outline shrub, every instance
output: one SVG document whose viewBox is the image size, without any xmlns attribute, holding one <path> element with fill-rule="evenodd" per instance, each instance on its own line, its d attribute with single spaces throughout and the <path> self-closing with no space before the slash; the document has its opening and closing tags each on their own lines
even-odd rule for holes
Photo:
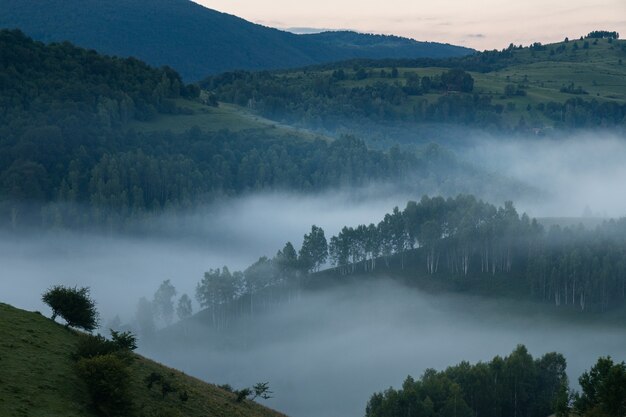
<svg viewBox="0 0 626 417">
<path fill-rule="evenodd" d="M 84 359 L 90 359 L 99 356 L 114 354 L 118 350 L 115 343 L 98 334 L 97 336 L 90 335 L 86 335 L 80 338 L 77 346 L 77 350 L 73 357 L 77 360 Z"/>
<path fill-rule="evenodd" d="M 77 365 L 78 374 L 82 378 L 86 385 L 93 404 L 99 415 L 110 417 L 126 417 L 132 415 L 132 403 L 129 388 L 130 375 L 126 364 L 115 355 L 108 354 L 89 358 L 84 358 L 79 361 Z"/>
<path fill-rule="evenodd" d="M 110 329 L 112 341 L 116 346 L 119 350 L 130 351 L 134 351 L 137 347 L 137 339 L 135 335 L 130 331 L 120 332 Z"/>
<path fill-rule="evenodd" d="M 229 384 L 222 384 L 224 385 L 219 385 L 218 388 L 220 388 L 224 390 L 232 393 L 233 391 L 233 389 L 231 385 Z"/>
<path fill-rule="evenodd" d="M 235 401 L 239 403 L 246 399 L 252 394 L 252 390 L 249 388 L 243 388 L 243 389 L 235 391 L 236 397 Z"/>
<path fill-rule="evenodd" d="M 98 325 L 98 314 L 95 307 L 95 302 L 90 298 L 89 293 L 90 289 L 87 287 L 80 288 L 57 285 L 51 288 L 42 295 L 42 301 L 52 308 L 52 318 L 54 321 L 58 315 L 66 321 L 67 326 L 81 328 L 87 331 L 93 331 Z"/>
<path fill-rule="evenodd" d="M 117 332 L 111 329 L 112 340 L 109 340 L 99 334 L 95 336 L 91 335 L 84 335 L 79 341 L 76 352 L 74 355 L 75 359 L 90 358 L 103 355 L 116 354 L 121 358 L 125 360 L 130 358 L 129 353 L 137 348 L 136 337 L 130 332 Z"/>
</svg>

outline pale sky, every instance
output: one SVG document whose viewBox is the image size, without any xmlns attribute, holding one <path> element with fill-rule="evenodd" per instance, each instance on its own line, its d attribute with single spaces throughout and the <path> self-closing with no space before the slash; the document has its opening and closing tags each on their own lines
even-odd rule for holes
<svg viewBox="0 0 626 417">
<path fill-rule="evenodd" d="M 561 40 L 567 36 L 572 38 L 584 35 L 593 30 L 616 30 L 626 39 L 626 0 L 427 0 L 313 0 L 195 0 L 207 7 L 238 16 L 259 24 L 284 29 L 295 28 L 348 29 L 371 33 L 394 34 L 424 41 L 446 42 L 480 49 L 502 49 L 510 43 L 527 45 L 536 41 L 547 43 Z"/>
</svg>

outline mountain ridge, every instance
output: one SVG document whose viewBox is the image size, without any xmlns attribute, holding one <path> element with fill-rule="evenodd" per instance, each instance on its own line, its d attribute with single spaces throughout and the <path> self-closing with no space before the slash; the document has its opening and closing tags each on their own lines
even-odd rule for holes
<svg viewBox="0 0 626 417">
<path fill-rule="evenodd" d="M 152 65 L 173 67 L 187 80 L 198 80 L 207 75 L 235 69 L 257 70 L 290 68 L 355 58 L 443 57 L 466 55 L 474 51 L 470 49 L 444 44 L 420 42 L 404 38 L 352 33 L 349 37 L 361 39 L 359 47 L 345 42 L 346 31 L 326 32 L 322 34 L 300 35 L 252 23 L 236 16 L 210 9 L 188 0 L 134 0 L 126 2 L 121 0 L 54 0 L 43 2 L 35 0 L 0 0 L 0 28 L 19 29 L 35 39 L 46 42 L 58 42 L 69 41 L 79 46 L 94 49 L 103 54 L 136 57 Z"/>
</svg>

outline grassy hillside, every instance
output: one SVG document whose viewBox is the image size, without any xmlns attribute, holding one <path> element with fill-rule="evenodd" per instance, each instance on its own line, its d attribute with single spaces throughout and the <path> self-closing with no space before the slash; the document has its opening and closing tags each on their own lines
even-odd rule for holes
<svg viewBox="0 0 626 417">
<path fill-rule="evenodd" d="M 241 106 L 222 102 L 218 107 L 208 106 L 192 100 L 180 99 L 175 101 L 177 107 L 185 110 L 179 114 L 159 114 L 149 121 L 143 121 L 133 120 L 124 127 L 128 129 L 143 133 L 162 132 L 169 131 L 173 133 L 183 133 L 196 126 L 205 132 L 218 132 L 224 130 L 232 132 L 254 131 L 262 135 L 270 135 L 275 138 L 290 140 L 300 139 L 305 140 L 312 140 L 319 139 L 330 141 L 334 139 L 305 129 L 277 122 L 252 113 Z"/>
<path fill-rule="evenodd" d="M 287 68 L 355 58 L 400 58 L 458 56 L 474 52 L 470 49 L 444 44 L 420 42 L 404 38 L 359 34 L 351 32 L 328 33 L 323 35 L 298 35 L 255 24 L 234 16 L 206 8 L 189 0 L 54 0 L 45 2 L 30 0 L 0 0 L 0 28 L 20 28 L 35 39 L 50 42 L 70 41 L 84 47 L 95 49 L 102 53 L 124 56 L 134 56 L 153 65 L 168 65 L 174 68 L 188 80 L 197 80 L 210 74 L 233 69 L 264 69 Z"/>
<path fill-rule="evenodd" d="M 0 304 L 0 398 L 0 415 L 4 417 L 37 416 L 55 417 L 96 416 L 89 406 L 89 399 L 85 386 L 77 376 L 70 355 L 76 348 L 80 335 L 38 314 L 20 310 L 4 304 Z M 190 417 L 223 416 L 277 417 L 281 414 L 252 402 L 236 403 L 233 394 L 137 355 L 131 368 L 132 376 L 132 390 L 135 406 L 139 416 L 155 416 L 166 410 L 170 410 L 169 416 L 186 416 Z M 156 390 L 149 391 L 143 381 L 151 372 L 157 372 L 167 377 L 177 387 L 188 392 L 190 398 L 184 403 L 176 395 L 169 395 L 164 400 Z"/>
<path fill-rule="evenodd" d="M 217 95 L 219 99 L 241 104 L 250 99 L 259 113 L 266 116 L 314 126 L 354 124 L 358 127 L 365 121 L 426 124 L 431 123 L 457 124 L 500 129 L 518 129 L 541 130 L 555 128 L 601 127 L 622 126 L 626 123 L 626 41 L 609 39 L 585 39 L 523 48 L 516 47 L 459 58 L 438 60 L 362 60 L 267 74 L 226 74 L 208 78 L 202 85 Z M 442 76 L 453 68 L 461 69 L 472 75 L 473 88 L 461 91 L 442 82 Z M 372 130 L 369 124 L 364 130 Z M 429 87 L 424 85 L 427 77 Z"/>
</svg>

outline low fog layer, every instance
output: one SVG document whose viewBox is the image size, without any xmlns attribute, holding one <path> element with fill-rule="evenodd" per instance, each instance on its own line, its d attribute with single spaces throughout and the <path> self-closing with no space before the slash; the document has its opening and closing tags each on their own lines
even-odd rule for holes
<svg viewBox="0 0 626 417">
<path fill-rule="evenodd" d="M 571 376 L 576 377 L 601 355 L 612 354 L 619 360 L 625 359 L 626 336 L 623 331 L 549 321 L 537 314 L 508 314 L 510 305 L 475 298 L 428 296 L 385 284 L 310 295 L 255 321 L 254 325 L 230 335 L 242 339 L 242 348 L 225 351 L 211 348 L 211 342 L 184 346 L 184 341 L 164 352 L 144 345 L 142 350 L 167 363 L 212 382 L 241 387 L 268 380 L 277 397 L 267 403 L 296 417 L 360 416 L 371 393 L 392 385 L 398 387 L 408 373 L 418 377 L 426 367 L 442 368 L 464 360 L 487 360 L 497 354 L 509 354 L 518 342 L 526 344 L 535 356 L 554 350 L 567 354 Z M 0 300 L 22 308 L 50 313 L 40 301 L 40 293 L 53 284 L 90 286 L 105 324 L 117 314 L 125 323 L 132 320 L 139 297 L 151 297 L 161 282 L 169 278 L 180 294 L 186 293 L 193 297 L 196 284 L 206 270 L 227 265 L 232 269 L 243 269 L 263 255 L 272 256 L 289 240 L 298 248 L 313 223 L 325 229 L 327 238 L 338 232 L 343 225 L 377 222 L 396 205 L 404 207 L 406 201 L 437 190 L 402 190 L 375 186 L 362 190 L 305 195 L 270 193 L 225 200 L 183 218 L 166 216 L 156 220 L 152 228 L 159 233 L 136 235 L 124 234 L 102 235 L 54 231 L 18 236 L 0 231 Z M 626 164 L 626 140 L 616 137 L 587 135 L 564 140 L 476 141 L 470 150 L 458 153 L 491 171 L 511 177 L 543 192 L 541 199 L 512 194 L 518 208 L 536 217 L 593 216 L 626 216 Z M 469 194 L 472 189 L 458 189 Z"/>
<path fill-rule="evenodd" d="M 207 270 L 227 265 L 232 269 L 244 269 L 263 255 L 272 256 L 289 241 L 299 248 L 303 237 L 314 223 L 324 228 L 328 236 L 337 233 L 343 225 L 377 221 L 396 205 L 404 205 L 409 196 L 364 191 L 360 193 L 331 192 L 309 196 L 279 193 L 256 195 L 228 200 L 200 210 L 194 215 L 176 219 L 166 216 L 157 220 L 153 228 L 160 232 L 154 236 L 110 235 L 106 236 L 82 233 L 51 231 L 19 237 L 11 233 L 0 233 L 0 300 L 22 308 L 47 312 L 47 308 L 39 300 L 41 293 L 48 287 L 55 284 L 90 286 L 105 324 L 117 314 L 125 322 L 131 319 L 138 299 L 143 296 L 151 297 L 161 282 L 170 278 L 180 294 L 187 293 L 193 298 L 196 284 Z"/>
<path fill-rule="evenodd" d="M 501 138 L 489 140 L 477 140 L 469 151 L 461 153 L 465 158 L 489 170 L 521 181 L 541 191 L 540 198 L 529 199 L 522 195 L 515 199 L 516 205 L 535 217 L 620 217 L 626 216 L 626 194 L 624 190 L 626 179 L 626 138 L 613 134 L 591 132 L 586 134 L 578 134 L 564 139 L 530 138 L 525 140 Z"/>
<path fill-rule="evenodd" d="M 567 355 L 569 377 L 574 380 L 600 356 L 610 354 L 617 360 L 626 360 L 626 335 L 622 329 L 604 328 L 597 325 L 580 325 L 548 319 L 533 306 L 507 301 L 487 300 L 473 297 L 430 295 L 407 289 L 389 281 L 362 284 L 306 295 L 291 305 L 284 304 L 272 313 L 255 318 L 250 324 L 222 334 L 209 334 L 203 343 L 195 338 L 207 330 L 193 326 L 186 328 L 187 333 L 194 336 L 194 343 L 181 338 L 164 348 L 144 345 L 143 351 L 161 361 L 204 379 L 218 383 L 227 383 L 239 388 L 261 381 L 268 381 L 275 394 L 266 404 L 295 417 L 362 417 L 369 396 L 390 386 L 400 387 L 407 374 L 417 377 L 428 367 L 440 369 L 464 361 L 490 360 L 493 356 L 509 354 L 519 342 L 525 344 L 535 357 L 553 350 Z M 217 348 L 223 339 L 237 341 L 238 348 Z"/>
</svg>

